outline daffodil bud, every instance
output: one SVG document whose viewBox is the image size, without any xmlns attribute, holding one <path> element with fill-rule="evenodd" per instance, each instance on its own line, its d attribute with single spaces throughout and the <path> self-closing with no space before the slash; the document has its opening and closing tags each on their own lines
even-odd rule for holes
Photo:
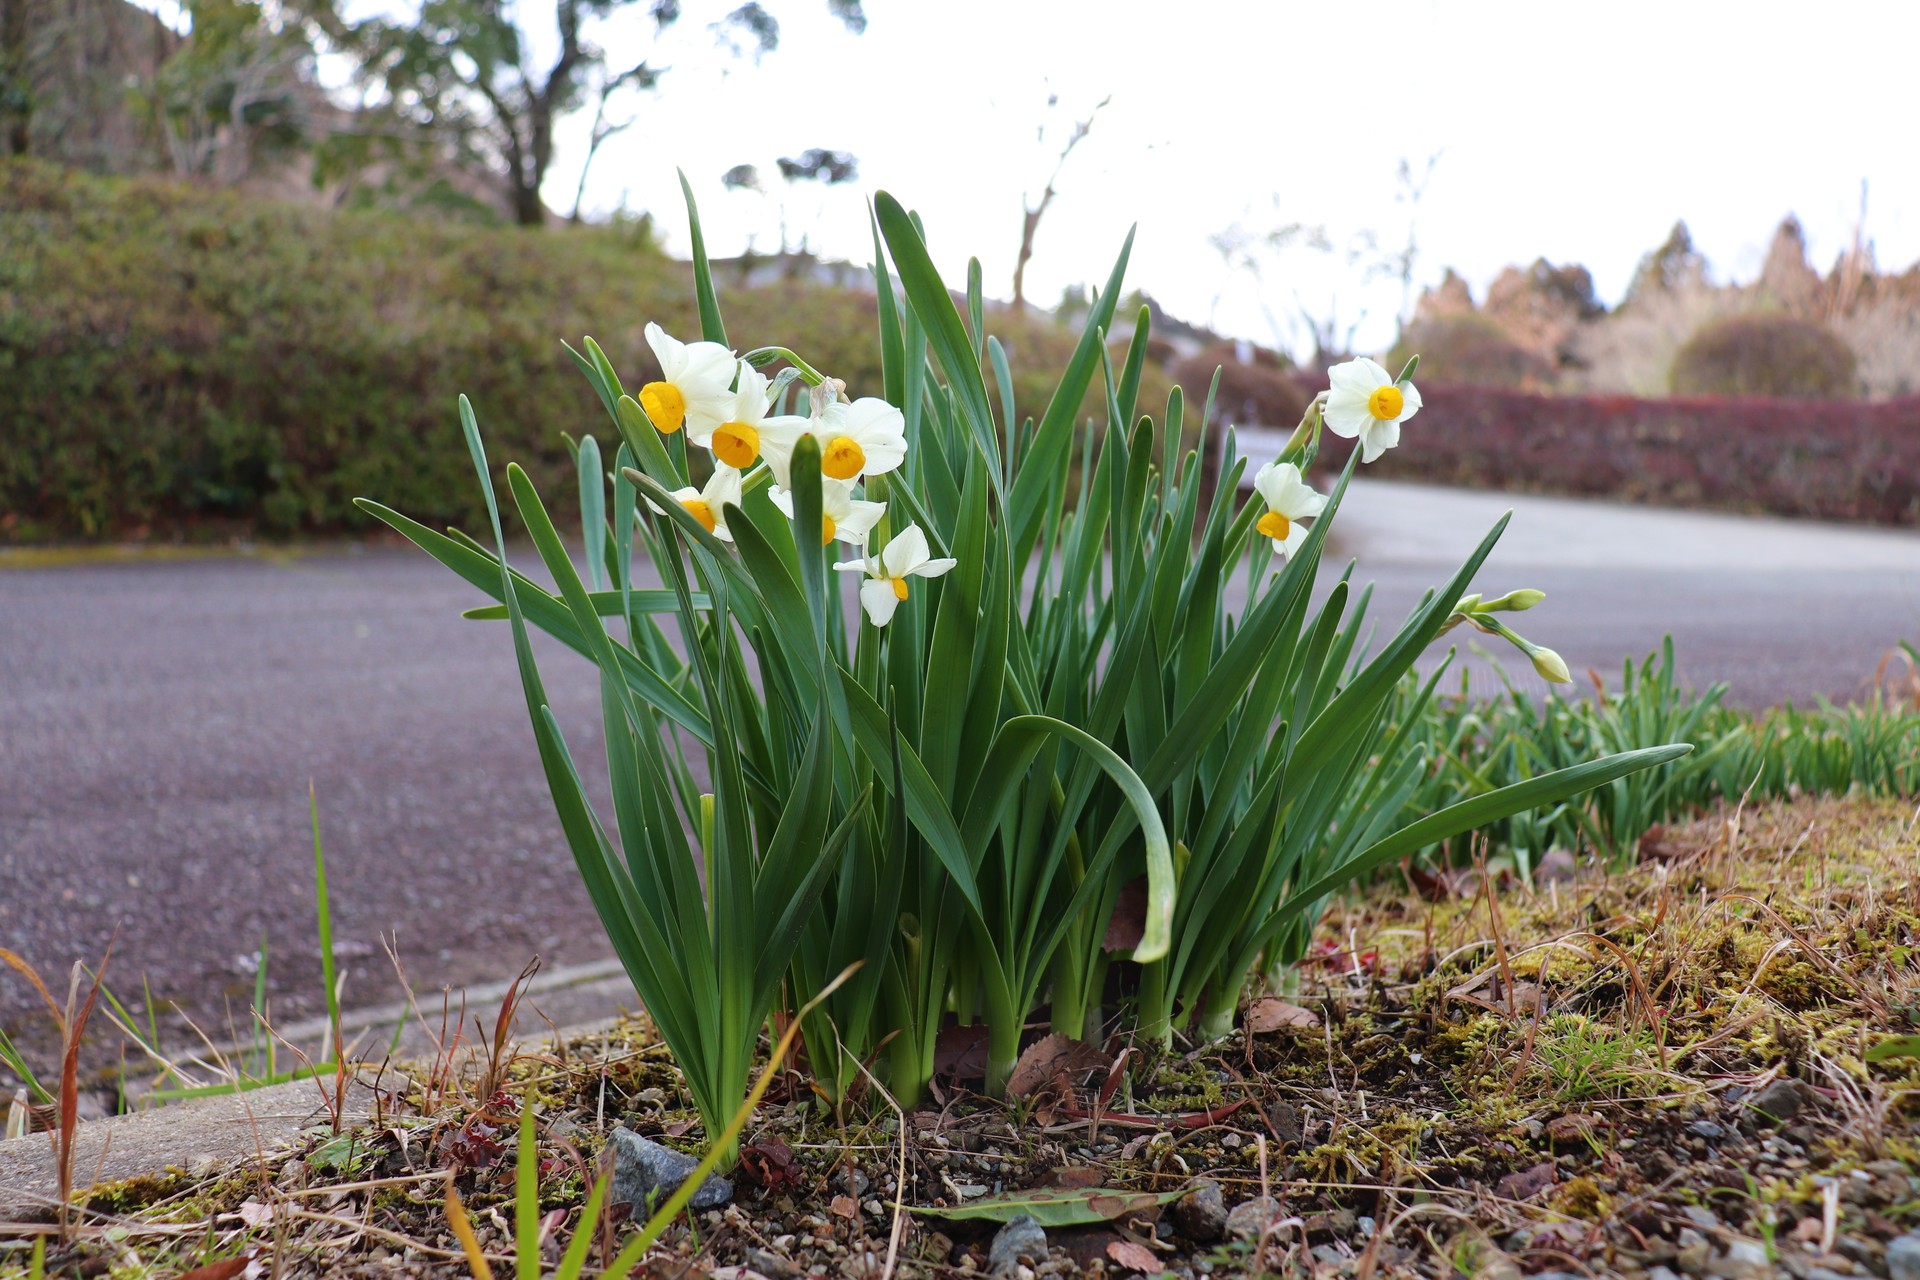
<svg viewBox="0 0 1920 1280">
<path fill-rule="evenodd" d="M 1480 593 L 1474 593 L 1462 597 L 1455 605 L 1453 612 L 1457 614 L 1467 614 L 1475 611 L 1479 606 L 1482 597 Z"/>
<path fill-rule="evenodd" d="M 1568 666 L 1558 653 L 1549 648 L 1534 647 L 1529 655 L 1536 672 L 1545 680 L 1556 683 L 1572 683 L 1572 678 Z"/>
<path fill-rule="evenodd" d="M 1533 589 L 1516 589 L 1500 597 L 1484 603 L 1479 606 L 1480 611 L 1502 610 L 1516 612 L 1523 612 L 1545 600 L 1545 592 Z"/>
</svg>

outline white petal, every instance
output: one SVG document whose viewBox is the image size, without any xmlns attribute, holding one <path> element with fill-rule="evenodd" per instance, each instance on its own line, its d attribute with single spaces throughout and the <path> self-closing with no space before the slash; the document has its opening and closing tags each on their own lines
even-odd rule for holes
<svg viewBox="0 0 1920 1280">
<path fill-rule="evenodd" d="M 886 504 L 859 500 L 851 500 L 844 515 L 836 514 L 836 540 L 862 544 L 886 511 Z"/>
<path fill-rule="evenodd" d="M 904 415 L 900 410 L 878 398 L 864 397 L 845 407 L 844 418 L 846 433 L 864 445 L 868 439 L 878 440 L 891 436 L 904 436 Z"/>
<path fill-rule="evenodd" d="M 907 576 L 930 578 L 941 576 L 957 566 L 957 560 L 949 557 L 926 559 L 910 569 Z"/>
<path fill-rule="evenodd" d="M 1371 359 L 1360 357 L 1350 363 L 1356 367 L 1355 384 L 1359 385 L 1359 375 L 1364 375 L 1369 395 L 1372 390 L 1385 385 L 1392 385 L 1394 380 L 1386 369 Z"/>
<path fill-rule="evenodd" d="M 1376 380 L 1367 367 L 1373 362 L 1362 359 L 1355 359 L 1335 365 L 1328 372 L 1329 387 L 1333 391 L 1357 392 L 1363 398 L 1385 382 L 1391 380 L 1382 376 Z"/>
<path fill-rule="evenodd" d="M 669 496 L 679 501 L 684 502 L 691 499 L 698 499 L 702 496 L 700 490 L 690 486 L 671 491 Z M 655 514 L 665 514 L 665 510 L 649 497 L 648 502 L 649 507 Z"/>
<path fill-rule="evenodd" d="M 1257 471 L 1254 478 L 1254 486 L 1258 495 L 1271 510 L 1276 504 L 1282 481 L 1281 464 L 1277 462 L 1269 462 Z"/>
<path fill-rule="evenodd" d="M 741 505 L 743 489 L 741 472 L 737 469 L 721 463 L 716 463 L 712 474 L 701 495 L 714 509 L 717 516 L 721 504 Z"/>
<path fill-rule="evenodd" d="M 862 583 L 860 591 L 861 603 L 870 621 L 877 627 L 885 627 L 890 621 L 900 602 L 889 579 L 870 579 Z"/>
<path fill-rule="evenodd" d="M 1368 408 L 1365 396 L 1355 396 L 1336 389 L 1329 396 L 1323 410 L 1323 419 L 1328 429 L 1338 436 L 1351 439 L 1361 435 L 1374 420 Z"/>
<path fill-rule="evenodd" d="M 776 485 L 769 488 L 769 501 L 789 519 L 793 519 L 793 499 L 790 492 Z"/>
<path fill-rule="evenodd" d="M 883 550 L 880 558 L 884 571 L 888 577 L 904 577 L 917 565 L 927 560 L 930 554 L 929 545 L 925 535 L 916 524 L 912 524 L 891 540 Z"/>
<path fill-rule="evenodd" d="M 1328 501 L 1327 496 L 1307 488 L 1299 502 L 1296 510 L 1288 513 L 1290 519 L 1294 520 L 1317 517 L 1324 511 Z"/>
<path fill-rule="evenodd" d="M 1283 557 L 1290 560 L 1302 547 L 1307 536 L 1307 530 L 1297 522 L 1292 524 L 1286 537 L 1278 543 L 1278 548 Z"/>
<path fill-rule="evenodd" d="M 870 565 L 866 558 L 847 561 L 836 562 L 831 566 L 835 571 L 868 574 Z"/>
<path fill-rule="evenodd" d="M 1415 414 L 1421 408 L 1423 403 L 1420 394 L 1414 384 L 1410 382 L 1400 385 L 1403 397 L 1403 409 L 1397 420 L 1403 422 Z"/>
<path fill-rule="evenodd" d="M 685 345 L 681 375 L 683 379 L 712 385 L 723 390 L 731 390 L 740 363 L 730 350 L 716 343 L 701 341 Z"/>
<path fill-rule="evenodd" d="M 862 473 L 866 475 L 884 474 L 893 471 L 901 465 L 906 455 L 905 438 L 890 438 L 862 447 L 865 458 Z"/>
<path fill-rule="evenodd" d="M 669 335 L 655 322 L 649 322 L 644 329 L 645 339 L 661 367 L 663 377 L 671 382 L 684 366 L 684 345 Z"/>
</svg>

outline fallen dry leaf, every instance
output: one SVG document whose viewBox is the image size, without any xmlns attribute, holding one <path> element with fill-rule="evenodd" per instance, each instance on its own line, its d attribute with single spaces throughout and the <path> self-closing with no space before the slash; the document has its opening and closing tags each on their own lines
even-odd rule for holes
<svg viewBox="0 0 1920 1280">
<path fill-rule="evenodd" d="M 845 1195 L 836 1195 L 830 1203 L 829 1212 L 834 1215 L 851 1221 L 858 1217 L 858 1205 L 852 1197 Z"/>
<path fill-rule="evenodd" d="M 264 1268 L 260 1260 L 261 1249 L 254 1247 L 231 1259 L 227 1259 L 197 1267 L 181 1274 L 176 1280 L 254 1280 Z"/>
<path fill-rule="evenodd" d="M 1556 1165 L 1551 1161 L 1544 1161 L 1526 1170 L 1510 1174 L 1500 1179 L 1495 1188 L 1495 1194 L 1501 1198 L 1516 1201 L 1528 1200 L 1555 1184 L 1557 1180 Z"/>
<path fill-rule="evenodd" d="M 1104 1176 L 1099 1170 L 1081 1166 L 1066 1166 L 1053 1170 L 1042 1183 L 1044 1185 L 1066 1189 L 1082 1189 L 1100 1185 Z"/>
<path fill-rule="evenodd" d="M 1255 1000 L 1247 1012 L 1245 1023 L 1248 1034 L 1267 1034 L 1284 1029 L 1317 1029 L 1320 1025 L 1319 1015 L 1313 1011 L 1272 997 Z"/>
<path fill-rule="evenodd" d="M 1145 876 L 1131 880 L 1120 890 L 1102 940 L 1102 949 L 1109 952 L 1131 951 L 1137 947 L 1144 935 L 1147 907 L 1147 885 Z"/>
<path fill-rule="evenodd" d="M 984 1024 L 970 1024 L 965 1026 L 951 1025 L 942 1027 L 936 1036 L 934 1074 L 957 1080 L 984 1079 L 988 1062 L 988 1032 Z"/>
<path fill-rule="evenodd" d="M 1546 1125 L 1546 1133 L 1550 1140 L 1557 1143 L 1571 1143 L 1579 1141 L 1595 1130 L 1602 1122 L 1601 1118 L 1592 1114 L 1570 1113 L 1555 1118 Z"/>
<path fill-rule="evenodd" d="M 1017 1099 L 1028 1098 L 1049 1087 L 1062 1094 L 1070 1092 L 1079 1079 L 1108 1066 L 1108 1059 L 1099 1049 L 1060 1033 L 1054 1033 L 1042 1038 L 1021 1054 L 1007 1083 L 1007 1096 Z"/>
<path fill-rule="evenodd" d="M 1164 1264 L 1148 1247 L 1129 1241 L 1117 1240 L 1108 1244 L 1106 1253 L 1115 1263 L 1131 1271 L 1146 1274 L 1157 1274 L 1164 1270 Z"/>
</svg>

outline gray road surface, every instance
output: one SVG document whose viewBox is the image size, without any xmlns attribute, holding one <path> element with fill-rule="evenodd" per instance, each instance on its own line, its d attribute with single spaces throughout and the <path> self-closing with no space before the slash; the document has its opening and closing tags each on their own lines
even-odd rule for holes
<svg viewBox="0 0 1920 1280">
<path fill-rule="evenodd" d="M 0 941 L 55 975 L 116 941 L 110 979 L 124 998 L 139 998 L 143 974 L 157 997 L 184 1001 L 203 1021 L 243 1023 L 253 987 L 250 956 L 266 935 L 275 1018 L 312 1014 L 320 1005 L 306 798 L 309 779 L 319 797 L 349 1004 L 390 1001 L 399 989 L 377 939 L 393 933 L 418 990 L 508 976 L 535 951 L 553 965 L 595 959 L 606 950 L 555 824 L 527 725 L 504 627 L 458 619 L 479 596 L 416 552 L 388 549 L 278 559 L 220 559 L 0 572 Z M 1379 583 L 1381 615 L 1397 622 L 1422 589 L 1440 580 L 1509 502 L 1520 507 L 1506 544 L 1481 580 L 1491 590 L 1536 585 L 1551 595 L 1522 628 L 1580 669 L 1648 651 L 1671 629 L 1690 679 L 1727 679 L 1742 703 L 1858 693 L 1895 637 L 1920 637 L 1920 536 L 1715 516 L 1696 516 L 1374 482 L 1356 485 L 1342 519 L 1340 544 Z M 549 648 L 546 668 L 557 710 L 586 759 L 596 755 L 594 686 L 584 663 Z M 17 1032 L 37 1016 L 24 983 L 0 975 L 0 1027 Z M 1506 662 L 1521 684 L 1534 679 L 1524 663 Z"/>
</svg>

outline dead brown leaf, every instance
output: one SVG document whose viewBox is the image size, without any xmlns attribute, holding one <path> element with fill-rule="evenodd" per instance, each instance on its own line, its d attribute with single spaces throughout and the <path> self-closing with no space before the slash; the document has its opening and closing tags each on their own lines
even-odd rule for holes
<svg viewBox="0 0 1920 1280">
<path fill-rule="evenodd" d="M 1129 1241 L 1117 1240 L 1107 1244 L 1106 1254 L 1114 1262 L 1127 1270 L 1144 1274 L 1157 1274 L 1164 1270 L 1164 1264 L 1151 1250 L 1140 1244 Z"/>
<path fill-rule="evenodd" d="M 1098 1048 L 1059 1033 L 1054 1033 L 1042 1038 L 1021 1054 L 1007 1083 L 1007 1096 L 1022 1100 L 1050 1088 L 1057 1094 L 1066 1095 L 1089 1074 L 1108 1067 L 1108 1059 Z"/>
<path fill-rule="evenodd" d="M 1556 1164 L 1552 1161 L 1544 1161 L 1526 1170 L 1513 1173 L 1501 1178 L 1495 1188 L 1495 1194 L 1504 1199 L 1516 1201 L 1529 1200 L 1557 1182 Z"/>
<path fill-rule="evenodd" d="M 829 1213 L 851 1221 L 857 1219 L 859 1212 L 857 1202 L 851 1197 L 843 1194 L 835 1196 L 829 1204 Z"/>
<path fill-rule="evenodd" d="M 1313 1011 L 1272 997 L 1255 1000 L 1248 1008 L 1245 1023 L 1248 1034 L 1268 1034 L 1284 1029 L 1316 1030 L 1320 1025 L 1320 1016 Z"/>
<path fill-rule="evenodd" d="M 1137 947 L 1144 935 L 1147 906 L 1147 886 L 1145 876 L 1140 876 L 1127 883 L 1119 892 L 1102 941 L 1102 949 L 1109 952 L 1130 951 Z"/>
</svg>

